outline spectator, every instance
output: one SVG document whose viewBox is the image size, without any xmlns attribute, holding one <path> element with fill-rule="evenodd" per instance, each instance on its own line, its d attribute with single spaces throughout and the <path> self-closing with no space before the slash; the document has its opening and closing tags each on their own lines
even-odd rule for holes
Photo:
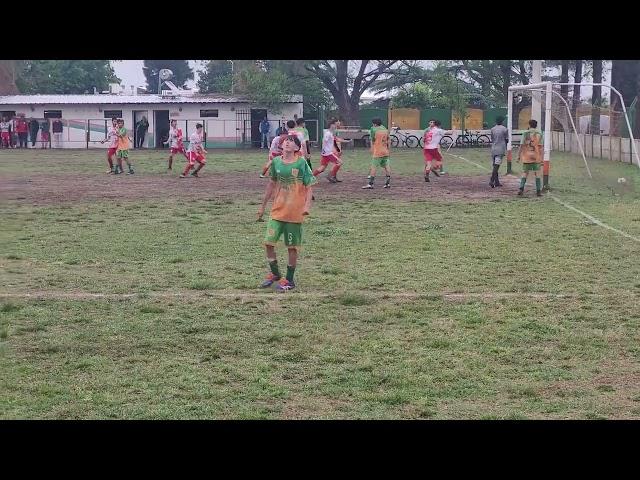
<svg viewBox="0 0 640 480">
<path fill-rule="evenodd" d="M 265 116 L 261 123 L 260 124 L 259 128 L 261 135 L 261 148 L 269 148 L 269 140 L 270 124 L 266 116 Z"/>
<path fill-rule="evenodd" d="M 48 144 L 50 147 L 50 124 L 48 119 L 44 119 L 40 124 L 41 136 L 42 147 L 40 148 L 46 149 Z"/>
<path fill-rule="evenodd" d="M 12 118 L 9 122 L 10 126 L 10 144 L 11 148 L 16 148 L 17 144 L 17 135 L 15 127 L 16 118 Z"/>
<path fill-rule="evenodd" d="M 136 130 L 136 137 L 137 143 L 136 148 L 142 148 L 144 143 L 144 139 L 146 134 L 149 127 L 149 123 L 146 117 L 147 116 L 143 116 L 141 120 L 137 123 Z"/>
<path fill-rule="evenodd" d="M 11 129 L 9 121 L 7 117 L 3 117 L 0 123 L 0 138 L 3 148 L 10 148 L 11 145 L 10 132 Z"/>
<path fill-rule="evenodd" d="M 276 136 L 279 136 L 286 132 L 286 129 L 281 123 L 276 130 Z"/>
<path fill-rule="evenodd" d="M 63 125 L 62 120 L 58 118 L 53 121 L 52 125 L 52 129 L 54 144 L 54 148 L 61 148 L 62 144 Z"/>
<path fill-rule="evenodd" d="M 18 136 L 19 146 L 21 148 L 27 148 L 28 125 L 22 113 L 16 121 L 16 131 Z"/>
<path fill-rule="evenodd" d="M 37 139 L 38 132 L 40 128 L 40 126 L 39 121 L 32 117 L 28 123 L 32 148 L 35 148 L 35 146 Z"/>
</svg>

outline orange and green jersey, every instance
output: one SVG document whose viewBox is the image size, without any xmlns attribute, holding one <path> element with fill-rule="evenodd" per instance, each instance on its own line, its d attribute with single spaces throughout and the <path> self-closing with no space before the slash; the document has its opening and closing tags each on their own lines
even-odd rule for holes
<svg viewBox="0 0 640 480">
<path fill-rule="evenodd" d="M 117 130 L 118 136 L 118 144 L 117 149 L 120 150 L 128 150 L 130 145 L 129 144 L 129 140 L 127 132 L 127 129 L 124 127 L 122 127 Z"/>
<path fill-rule="evenodd" d="M 542 162 L 542 147 L 544 142 L 542 133 L 537 129 L 530 128 L 523 133 L 521 144 L 522 151 L 521 160 L 524 163 L 538 163 Z"/>
<path fill-rule="evenodd" d="M 274 158 L 270 168 L 269 175 L 272 180 L 276 182 L 271 213 L 271 218 L 275 220 L 292 223 L 303 223 L 304 218 L 303 214 L 308 187 L 316 183 L 316 179 L 306 161 L 302 156 L 296 156 L 295 162 L 285 163 L 280 155 L 279 156 Z"/>
<path fill-rule="evenodd" d="M 375 126 L 370 129 L 370 134 L 372 155 L 374 158 L 389 157 L 389 133 L 387 129 L 383 126 L 375 127 Z"/>
</svg>

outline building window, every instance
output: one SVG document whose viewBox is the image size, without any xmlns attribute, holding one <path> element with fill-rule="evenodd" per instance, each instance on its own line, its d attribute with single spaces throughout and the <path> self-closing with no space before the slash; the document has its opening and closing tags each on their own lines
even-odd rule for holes
<svg viewBox="0 0 640 480">
<path fill-rule="evenodd" d="M 218 117 L 218 109 L 213 109 L 215 110 L 200 110 L 200 116 L 201 118 L 210 117 Z"/>
<path fill-rule="evenodd" d="M 104 113 L 104 118 L 108 119 L 115 118 L 122 118 L 122 110 L 105 110 Z"/>
<path fill-rule="evenodd" d="M 44 117 L 45 119 L 58 118 L 62 118 L 62 111 L 60 110 L 44 110 Z"/>
</svg>

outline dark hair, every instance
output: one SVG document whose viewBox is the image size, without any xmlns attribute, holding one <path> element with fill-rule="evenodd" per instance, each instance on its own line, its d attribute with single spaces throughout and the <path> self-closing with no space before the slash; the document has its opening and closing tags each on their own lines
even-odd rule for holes
<svg viewBox="0 0 640 480">
<path fill-rule="evenodd" d="M 497 116 L 495 120 L 496 124 L 497 125 L 501 125 L 503 124 L 504 118 L 503 116 Z"/>
<path fill-rule="evenodd" d="M 298 118 L 296 121 L 297 126 L 298 125 L 301 125 L 305 123 L 305 119 L 303 118 Z"/>
<path fill-rule="evenodd" d="M 178 123 L 177 122 L 177 119 L 171 119 L 170 122 L 170 124 L 174 122 Z"/>
<path fill-rule="evenodd" d="M 529 122 L 529 126 L 532 128 L 536 128 L 538 123 L 537 120 L 533 119 L 532 118 Z"/>
<path fill-rule="evenodd" d="M 296 122 L 294 120 L 291 120 L 287 121 L 286 125 L 288 129 L 292 129 L 296 127 Z"/>
<path fill-rule="evenodd" d="M 382 124 L 382 120 L 379 118 L 377 117 L 372 119 L 372 124 L 377 125 L 375 126 L 380 126 Z"/>
<path fill-rule="evenodd" d="M 286 140 L 290 140 L 294 142 L 298 148 L 298 151 L 301 147 L 301 143 L 297 135 L 289 135 L 284 139 Z"/>
<path fill-rule="evenodd" d="M 119 124 L 120 122 L 124 123 L 124 120 L 122 118 L 118 118 L 117 121 Z"/>
<path fill-rule="evenodd" d="M 197 123 L 196 125 L 196 129 L 201 128 L 204 126 L 200 123 Z"/>
<path fill-rule="evenodd" d="M 433 120 L 436 127 L 440 127 L 441 125 L 441 121 L 436 119 L 434 120 Z"/>
<path fill-rule="evenodd" d="M 329 127 L 333 124 L 337 123 L 338 120 L 336 118 L 332 118 L 330 119 L 329 119 L 328 123 L 328 127 Z"/>
<path fill-rule="evenodd" d="M 111 120 L 112 122 L 115 121 L 117 122 L 119 120 L 115 117 L 112 117 Z"/>
</svg>

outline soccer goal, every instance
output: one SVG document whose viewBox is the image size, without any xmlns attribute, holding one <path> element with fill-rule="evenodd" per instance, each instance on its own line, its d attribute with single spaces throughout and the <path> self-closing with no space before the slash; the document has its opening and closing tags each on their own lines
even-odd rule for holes
<svg viewBox="0 0 640 480">
<path fill-rule="evenodd" d="M 582 156 L 587 176 L 593 179 L 587 156 L 622 160 L 627 150 L 631 161 L 640 167 L 640 163 L 627 112 L 619 92 L 610 86 L 604 84 L 543 82 L 535 84 L 512 86 L 508 92 L 508 110 L 507 127 L 509 131 L 509 139 L 507 147 L 507 173 L 511 173 L 512 151 L 514 145 L 519 145 L 524 131 L 529 128 L 528 121 L 534 117 L 538 122 L 538 129 L 542 130 L 544 136 L 543 183 L 545 189 L 549 188 L 550 159 L 552 150 L 577 153 Z M 611 89 L 611 98 L 619 98 L 620 112 L 615 112 L 609 107 L 595 107 L 587 103 L 578 105 L 574 112 L 567 95 L 573 85 L 588 86 L 599 86 Z M 621 138 L 629 138 L 628 142 L 623 142 Z"/>
</svg>

